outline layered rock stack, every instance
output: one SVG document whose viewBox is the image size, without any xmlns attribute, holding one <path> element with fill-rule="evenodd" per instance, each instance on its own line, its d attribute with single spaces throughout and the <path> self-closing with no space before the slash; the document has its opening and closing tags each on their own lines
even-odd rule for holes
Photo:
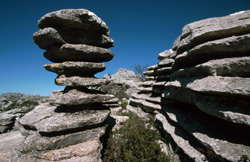
<svg viewBox="0 0 250 162">
<path fill-rule="evenodd" d="M 168 80 L 169 82 L 170 75 L 172 71 L 172 66 L 174 62 L 175 52 L 171 50 L 167 50 L 159 54 L 158 59 L 160 60 L 158 64 L 148 67 L 146 72 L 144 72 L 145 77 L 145 81 L 144 82 L 140 84 L 140 88 L 138 93 L 132 95 L 130 99 L 130 103 L 128 107 L 128 110 L 137 114 L 144 117 L 150 114 L 154 115 L 160 113 L 163 105 L 165 104 L 166 100 L 166 99 L 161 97 L 165 89 L 164 85 Z"/>
<path fill-rule="evenodd" d="M 172 150 L 178 154 L 181 161 L 243 161 L 250 158 L 250 144 L 249 140 L 250 124 L 250 47 L 250 11 L 243 11 L 223 17 L 206 19 L 189 24 L 182 29 L 182 33 L 174 43 L 172 49 L 165 51 L 158 56 L 160 62 L 156 65 L 148 68 L 148 70 L 145 74 L 151 77 L 147 77 L 155 80 L 151 83 L 145 82 L 144 84 L 150 85 L 150 90 L 155 94 L 153 96 L 161 96 L 160 110 L 157 111 L 156 120 L 162 133 L 167 136 L 166 142 Z M 131 105 L 135 106 L 144 104 L 144 102 L 154 98 L 151 94 L 139 100 L 135 94 L 131 99 Z M 145 90 L 140 92 L 142 94 Z"/>
<path fill-rule="evenodd" d="M 25 155 L 23 159 L 32 158 L 51 161 L 53 160 L 58 161 L 65 159 L 72 161 L 100 161 L 102 145 L 100 139 L 104 134 L 107 126 L 107 122 L 110 112 L 108 105 L 117 105 L 117 99 L 112 95 L 105 94 L 93 88 L 107 83 L 106 79 L 98 79 L 94 77 L 95 74 L 104 70 L 106 65 L 100 62 L 110 61 L 114 55 L 108 48 L 114 45 L 113 40 L 109 38 L 109 29 L 103 21 L 93 13 L 84 9 L 66 9 L 46 14 L 38 21 L 38 25 L 41 29 L 33 35 L 34 41 L 40 48 L 47 50 L 44 55 L 47 59 L 56 63 L 44 65 L 45 69 L 59 75 L 55 80 L 55 84 L 66 86 L 65 90 L 59 91 L 55 91 L 49 98 L 49 104 L 40 105 L 21 119 L 20 124 L 24 126 L 23 134 L 27 136 L 23 144 L 21 152 L 37 152 L 29 156 Z"/>
</svg>

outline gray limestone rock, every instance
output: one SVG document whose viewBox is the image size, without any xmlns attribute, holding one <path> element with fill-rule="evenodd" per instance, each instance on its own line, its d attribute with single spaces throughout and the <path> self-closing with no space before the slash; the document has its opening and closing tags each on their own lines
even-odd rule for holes
<svg viewBox="0 0 250 162">
<path fill-rule="evenodd" d="M 166 58 L 168 59 L 162 59 L 158 64 L 159 69 L 160 68 L 163 67 L 171 67 L 175 60 L 174 59 L 170 59 Z"/>
<path fill-rule="evenodd" d="M 164 84 L 167 82 L 163 81 L 161 82 L 155 82 L 153 85 L 153 92 L 155 93 L 162 94 L 164 92 L 165 88 Z"/>
<path fill-rule="evenodd" d="M 188 67 L 203 63 L 210 60 L 223 58 L 234 57 L 249 56 L 249 52 L 250 48 L 249 46 L 250 42 L 250 33 L 245 35 L 228 37 L 228 38 L 221 39 L 207 42 L 199 45 L 183 53 L 178 55 L 175 60 L 173 67 L 175 69 L 179 69 L 184 67 Z"/>
<path fill-rule="evenodd" d="M 45 49 L 47 50 L 53 46 L 57 45 L 61 45 L 65 43 L 78 44 L 85 44 L 90 45 L 103 47 L 107 48 L 115 46 L 114 45 L 114 41 L 110 38 L 105 35 L 88 32 L 77 29 L 65 29 L 58 30 L 51 27 L 46 27 L 48 28 L 41 29 L 35 33 L 34 33 L 33 37 L 34 41 L 41 49 Z"/>
<path fill-rule="evenodd" d="M 101 142 L 97 139 L 93 139 L 77 144 L 66 147 L 59 149 L 51 150 L 44 152 L 41 153 L 37 155 L 38 158 L 43 160 L 50 161 L 56 161 L 71 162 L 69 161 L 76 162 L 84 161 L 89 162 L 100 162 L 101 156 L 100 158 L 102 147 L 102 146 Z"/>
<path fill-rule="evenodd" d="M 205 63 L 197 65 L 193 67 L 178 70 L 171 74 L 171 78 L 173 79 L 178 77 L 182 77 L 201 76 L 228 76 L 235 77 L 233 76 L 244 77 L 250 77 L 250 57 L 237 57 L 233 58 L 225 58 L 221 59 L 211 60 Z"/>
<path fill-rule="evenodd" d="M 228 95 L 237 97 L 250 97 L 250 78 L 232 77 L 211 76 L 210 76 L 202 78 L 198 77 L 194 77 L 176 78 L 174 80 L 167 83 L 166 86 L 172 85 L 177 86 L 194 91 L 202 93 L 220 95 Z"/>
<path fill-rule="evenodd" d="M 12 114 L 9 114 L 5 112 L 6 113 L 0 113 L 0 134 L 3 133 L 4 133 L 12 129 L 14 125 L 16 116 Z"/>
<path fill-rule="evenodd" d="M 96 86 L 100 86 L 108 84 L 109 82 L 108 80 L 100 78 L 84 77 L 75 76 L 69 77 L 67 77 L 63 75 L 60 75 L 62 76 L 58 76 L 55 80 L 55 83 L 58 85 L 60 85 L 74 87 L 80 87 L 84 86 L 82 87 Z"/>
<path fill-rule="evenodd" d="M 54 64 L 47 64 L 43 66 L 47 70 L 59 74 L 57 75 L 75 76 L 92 76 L 97 73 L 102 71 L 105 70 L 105 64 L 101 63 L 85 62 L 76 62 L 68 61 L 66 62 Z"/>
<path fill-rule="evenodd" d="M 33 39 L 36 44 L 42 49 L 48 49 L 53 46 L 58 45 L 62 45 L 62 44 L 66 43 L 61 37 L 57 31 L 56 29 L 52 28 L 44 28 L 46 29 L 41 29 L 35 33 L 33 35 Z"/>
<path fill-rule="evenodd" d="M 147 67 L 147 71 L 148 70 L 151 71 L 149 70 L 154 70 L 158 68 L 158 65 L 153 65 L 149 67 Z"/>
<path fill-rule="evenodd" d="M 188 159 L 185 159 L 185 161 L 190 161 L 201 162 L 205 161 L 203 159 L 204 155 L 195 149 L 190 143 L 191 139 L 189 135 L 184 131 L 174 125 L 170 124 L 170 122 L 166 119 L 164 115 L 160 114 L 157 114 L 156 117 L 156 122 L 159 123 L 160 128 L 165 132 L 163 133 L 170 135 L 173 140 L 173 141 L 177 146 L 178 148 L 182 150 L 185 155 L 186 155 Z"/>
<path fill-rule="evenodd" d="M 22 125 L 36 130 L 39 132 L 48 134 L 53 133 L 71 130 L 76 129 L 81 129 L 94 126 L 102 123 L 107 120 L 107 118 L 109 115 L 110 111 L 108 110 L 85 110 L 74 112 L 56 112 L 57 107 L 55 106 L 43 105 L 37 107 L 33 110 L 20 119 L 19 121 Z"/>
<path fill-rule="evenodd" d="M 181 88 L 179 84 L 171 83 L 168 82 L 165 86 L 166 86 L 165 93 L 164 91 L 163 97 L 165 97 L 169 99 L 173 99 L 180 102 L 194 105 L 199 109 L 205 113 L 216 117 L 230 122 L 246 125 L 250 126 L 250 113 L 249 108 L 250 104 L 248 100 L 235 97 L 229 97 L 221 95 L 211 95 L 199 93 L 193 91 L 188 89 L 182 88 Z"/>
<path fill-rule="evenodd" d="M 155 114 L 159 113 L 160 110 L 161 112 L 161 105 L 149 102 L 145 100 L 136 99 L 132 98 L 130 98 L 130 105 L 137 107 L 139 107 L 146 112 Z"/>
<path fill-rule="evenodd" d="M 189 109 L 183 107 L 173 106 L 166 106 L 162 108 L 166 113 L 170 120 L 183 128 L 201 144 L 212 152 L 210 153 L 216 155 L 207 155 L 210 156 L 217 157 L 219 161 L 226 160 L 234 162 L 239 161 L 241 156 L 244 155 L 250 156 L 250 148 L 248 139 L 248 135 L 244 132 L 248 132 L 249 128 L 245 127 L 238 126 L 234 126 L 215 118 L 212 118 L 198 111 L 193 111 Z M 241 134 L 240 139 L 237 135 Z M 198 148 L 200 146 L 195 146 Z"/>
<path fill-rule="evenodd" d="M 19 158 L 18 157 L 19 151 L 18 153 L 20 144 L 24 141 L 25 137 L 18 131 L 11 131 L 13 132 L 3 133 L 5 134 L 0 134 L 0 149 L 1 147 L 0 154 L 0 161 L 2 162 L 19 161 L 15 159 Z"/>
<path fill-rule="evenodd" d="M 115 73 L 115 74 L 111 76 L 111 82 L 122 84 L 126 84 L 130 86 L 130 87 L 137 88 L 138 88 L 138 86 L 141 82 L 140 77 L 139 77 L 132 71 L 125 69 L 118 69 L 117 73 Z"/>
<path fill-rule="evenodd" d="M 92 139 L 98 139 L 105 133 L 106 127 L 99 127 L 97 128 L 89 129 L 82 131 L 76 132 L 72 132 L 67 134 L 52 136 L 42 136 L 38 133 L 34 131 L 29 131 L 29 136 L 26 137 L 26 138 L 21 145 L 21 147 L 20 151 L 23 152 L 30 152 L 30 153 L 38 151 L 42 151 L 58 149 L 73 145 L 80 143 L 85 142 Z"/>
<path fill-rule="evenodd" d="M 167 50 L 166 50 L 162 52 L 158 55 L 158 59 L 161 60 L 163 60 L 167 58 L 171 58 L 169 57 L 175 52 L 171 49 Z"/>
<path fill-rule="evenodd" d="M 108 37 L 109 33 L 109 29 L 103 20 L 100 19 L 97 15 L 92 12 L 85 9 L 63 9 L 61 10 L 52 12 L 45 15 L 41 17 L 41 18 L 38 22 L 38 27 L 42 29 L 48 27 L 63 28 L 61 27 L 78 28 L 83 29 L 87 31 L 90 31 L 107 35 Z"/>
<path fill-rule="evenodd" d="M 151 81 L 153 80 L 149 81 L 145 81 L 139 84 L 139 86 L 144 87 L 151 87 L 155 81 Z"/>
<path fill-rule="evenodd" d="M 50 95 L 49 100 L 52 105 L 60 105 L 71 106 L 84 105 L 94 103 L 103 103 L 104 101 L 108 101 L 114 98 L 114 96 L 112 95 L 104 94 L 100 94 L 84 92 L 82 90 L 76 89 L 69 89 L 71 90 L 66 90 L 63 92 L 57 92 L 53 94 Z"/>
<path fill-rule="evenodd" d="M 112 51 L 108 49 L 103 48 L 89 45 L 81 44 L 65 44 L 61 46 L 62 47 L 56 46 L 52 47 L 47 51 L 44 53 L 44 57 L 53 62 L 75 61 L 95 62 L 103 62 L 110 61 L 113 57 L 114 55 Z"/>
<path fill-rule="evenodd" d="M 250 11 L 244 11 L 236 14 L 232 14 L 224 17 L 212 18 L 194 22 L 187 25 L 183 27 L 181 36 L 180 37 L 180 42 L 176 45 L 174 46 L 179 46 L 177 50 L 178 54 L 191 49 L 196 46 L 205 42 L 228 37 L 234 35 L 241 35 L 246 34 L 250 32 L 250 23 L 249 19 Z"/>
<path fill-rule="evenodd" d="M 145 71 L 143 74 L 149 76 L 153 76 L 166 75 L 170 74 L 172 71 L 172 67 L 161 67 L 159 68 L 158 68 L 154 70 Z"/>
</svg>

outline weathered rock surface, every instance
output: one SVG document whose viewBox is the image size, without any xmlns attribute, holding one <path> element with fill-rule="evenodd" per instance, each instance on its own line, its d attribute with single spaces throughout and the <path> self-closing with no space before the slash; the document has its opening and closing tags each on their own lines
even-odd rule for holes
<svg viewBox="0 0 250 162">
<path fill-rule="evenodd" d="M 51 136 L 45 136 L 33 131 L 30 131 L 24 142 L 21 145 L 21 152 L 24 152 L 28 150 L 32 152 L 41 151 L 51 150 L 58 149 L 73 145 L 84 142 L 86 142 L 93 139 L 98 139 L 105 133 L 106 127 L 100 127 L 96 128 L 88 129 L 82 131 L 74 132 L 73 132 L 66 134 L 61 135 L 61 134 L 55 136 L 49 137 Z"/>
<path fill-rule="evenodd" d="M 167 86 L 165 92 L 163 96 L 170 99 L 174 99 L 178 101 L 194 105 L 199 109 L 204 112 L 213 116 L 215 116 L 221 119 L 235 123 L 243 124 L 248 125 L 250 124 L 250 113 L 248 108 L 250 104 L 249 101 L 244 100 L 246 99 L 241 99 L 233 97 L 226 97 L 215 95 L 214 96 L 197 93 L 190 90 L 187 90 L 183 88 L 178 88 L 174 86 Z"/>
<path fill-rule="evenodd" d="M 92 12 L 85 9 L 63 9 L 61 10 L 49 13 L 41 17 L 41 18 L 38 22 L 38 27 L 42 29 L 47 27 L 64 28 L 64 27 L 71 28 L 76 28 L 83 29 L 87 31 L 92 31 L 96 33 L 106 34 L 108 37 L 109 33 L 109 29 L 104 21 L 102 20 L 96 15 Z"/>
<path fill-rule="evenodd" d="M 25 138 L 20 132 L 21 131 L 11 131 L 13 132 L 3 133 L 5 134 L 0 134 L 0 149 L 1 147 L 0 156 L 0 161 L 3 162 L 17 161 L 19 148 L 20 144 L 22 143 Z"/>
<path fill-rule="evenodd" d="M 0 113 L 0 134 L 3 133 L 4 133 L 12 129 L 14 125 L 16 116 L 12 114 L 4 113 Z"/>
<path fill-rule="evenodd" d="M 106 67 L 105 64 L 101 63 L 85 62 L 76 62 L 68 61 L 66 62 L 54 64 L 47 64 L 43 66 L 47 70 L 59 74 L 57 75 L 61 75 L 65 74 L 67 76 L 92 76 L 97 73 L 102 71 L 105 70 Z"/>
<path fill-rule="evenodd" d="M 126 69 L 118 69 L 117 73 L 115 73 L 115 74 L 110 77 L 112 78 L 110 78 L 112 82 L 116 83 L 125 84 L 129 85 L 129 86 L 134 88 L 138 88 L 138 84 L 141 83 L 140 77 L 136 75 L 135 74 L 134 72 Z"/>
<path fill-rule="evenodd" d="M 171 137 L 173 141 L 177 146 L 180 149 L 184 152 L 184 157 L 179 158 L 184 160 L 182 161 L 190 161 L 201 162 L 206 161 L 202 159 L 204 159 L 204 155 L 198 151 L 191 145 L 190 144 L 191 139 L 186 132 L 183 131 L 179 128 L 174 125 L 171 125 L 164 116 L 165 115 L 159 114 L 157 114 L 156 117 L 156 121 L 159 122 L 160 127 L 164 132 L 167 135 Z M 179 133 L 174 133 L 177 132 Z"/>
<path fill-rule="evenodd" d="M 181 35 L 176 40 L 171 49 L 160 53 L 158 57 L 160 61 L 157 65 L 149 67 L 144 74 L 152 79 L 153 83 L 141 83 L 142 87 L 138 93 L 133 95 L 128 109 L 140 116 L 155 115 L 144 108 L 145 101 L 159 105 L 156 120 L 162 133 L 168 137 L 166 143 L 172 151 L 177 153 L 181 161 L 240 161 L 244 157 L 249 158 L 250 145 L 247 132 L 250 132 L 250 93 L 249 85 L 250 81 L 250 64 L 249 60 L 250 44 L 250 11 L 243 11 L 225 17 L 206 19 L 189 24 L 184 27 Z M 240 133 L 242 138 L 238 138 Z"/>
<path fill-rule="evenodd" d="M 99 162 L 101 158 L 100 156 L 102 148 L 102 145 L 99 140 L 93 139 L 92 139 L 85 142 L 78 144 L 69 146 L 64 148 L 48 151 L 39 155 L 38 156 L 39 159 L 41 159 L 49 161 L 68 161 L 68 162 L 72 161 L 76 162 L 80 161 Z"/>
<path fill-rule="evenodd" d="M 186 108 L 176 108 L 176 105 L 174 108 L 170 106 L 167 106 L 163 108 L 170 120 L 183 128 L 190 134 L 200 143 L 206 148 L 211 150 L 211 153 L 215 153 L 214 157 L 221 157 L 229 161 L 240 161 L 240 155 L 245 155 L 250 156 L 250 148 L 249 146 L 248 135 L 244 133 L 249 131 L 249 127 L 245 127 L 245 129 L 240 128 L 240 126 L 233 127 L 235 125 L 229 126 L 225 126 L 225 124 L 218 121 L 218 119 L 207 116 L 200 112 L 196 111 L 191 111 Z M 238 134 L 241 134 L 241 138 L 238 138 Z M 230 136 L 227 135 L 230 134 Z"/>
<path fill-rule="evenodd" d="M 171 74 L 172 79 L 173 78 L 183 77 L 202 76 L 229 76 L 234 77 L 232 76 L 245 77 L 249 77 L 250 75 L 250 57 L 236 57 L 234 58 L 227 58 L 221 59 L 211 60 L 205 63 L 201 64 L 188 68 L 178 70 Z"/>
<path fill-rule="evenodd" d="M 27 113 L 33 109 L 38 105 L 43 102 L 45 102 L 47 101 L 47 97 L 42 97 L 38 95 L 26 95 L 18 93 L 7 93 L 0 95 L 0 133 L 5 133 L 12 130 L 13 129 L 18 129 L 16 126 L 16 121 Z"/>
<path fill-rule="evenodd" d="M 235 14 L 229 15 L 224 17 L 212 18 L 207 19 L 191 23 L 183 27 L 181 37 L 180 35 L 180 40 L 177 44 L 176 42 L 178 48 L 177 49 L 178 53 L 181 53 L 186 50 L 189 50 L 195 46 L 204 43 L 204 42 L 223 38 L 229 37 L 233 35 L 241 35 L 249 33 L 250 31 L 249 15 L 250 11 L 244 11 L 237 14 Z"/>
<path fill-rule="evenodd" d="M 110 112 L 110 110 L 85 110 L 74 112 L 56 112 L 56 106 L 43 105 L 37 107 L 32 111 L 26 114 L 19 122 L 23 125 L 30 128 L 34 129 L 40 132 L 49 134 L 50 133 L 60 132 L 80 128 L 89 127 L 104 123 L 104 121 L 108 119 L 107 118 Z"/>
<path fill-rule="evenodd" d="M 234 36 L 227 38 L 211 41 L 201 44 L 177 56 L 175 60 L 174 65 L 173 67 L 176 69 L 193 66 L 198 64 L 203 63 L 212 59 L 217 59 L 231 57 L 249 56 L 249 52 L 250 48 L 249 46 L 250 42 L 250 34 L 245 34 L 247 35 L 235 36 Z"/>
<path fill-rule="evenodd" d="M 93 86 L 97 86 L 97 87 L 108 84 L 109 82 L 108 80 L 100 78 L 83 77 L 76 76 L 68 77 L 67 77 L 63 75 L 60 75 L 62 76 L 58 76 L 55 80 L 55 83 L 58 85 L 71 86 L 69 87 L 75 86 L 73 87 L 81 86 L 86 87 Z"/>
<path fill-rule="evenodd" d="M 15 152 L 14 161 L 26 162 L 27 161 L 101 161 L 101 155 L 102 145 L 101 138 L 105 134 L 110 114 L 110 108 L 118 105 L 118 100 L 112 95 L 106 94 L 96 88 L 110 82 L 105 79 L 97 79 L 93 75 L 104 70 L 106 65 L 100 62 L 112 60 L 114 53 L 106 48 L 113 46 L 114 42 L 108 37 L 109 33 L 109 29 L 103 21 L 93 13 L 84 9 L 66 9 L 48 13 L 39 20 L 38 24 L 41 30 L 34 34 L 33 38 L 35 42 L 39 47 L 47 50 L 43 55 L 48 59 L 56 63 L 45 65 L 46 70 L 59 74 L 55 81 L 57 84 L 66 86 L 64 90 L 54 92 L 49 96 L 48 103 L 39 105 L 33 110 L 28 113 L 19 120 L 20 131 L 25 138 L 21 137 Z M 2 119 L 5 123 L 5 125 L 10 123 L 3 115 Z M 3 151 L 6 157 L 6 152 Z"/>
<path fill-rule="evenodd" d="M 114 55 L 112 51 L 108 49 L 94 46 L 83 44 L 65 44 L 60 47 L 61 46 L 56 46 L 52 47 L 47 51 L 44 53 L 44 57 L 53 62 L 76 61 L 97 62 L 101 62 L 110 61 L 113 57 Z"/>
<path fill-rule="evenodd" d="M 228 95 L 237 97 L 238 96 L 245 97 L 249 97 L 250 95 L 250 78 L 232 77 L 211 76 L 207 76 L 209 77 L 199 78 L 195 77 L 175 78 L 175 81 L 171 81 L 166 84 L 166 87 L 173 85 L 177 87 L 181 87 L 187 89 L 198 92 L 210 94 L 224 95 Z"/>
<path fill-rule="evenodd" d="M 50 48 L 56 45 L 61 45 L 66 43 L 75 44 L 83 44 L 97 46 L 108 48 L 114 46 L 114 42 L 112 39 L 105 35 L 84 31 L 77 29 L 71 29 L 65 28 L 57 30 L 57 29 L 50 27 L 46 27 L 48 28 L 41 29 L 35 33 L 34 32 L 33 38 L 35 43 L 42 49 L 48 50 Z"/>
<path fill-rule="evenodd" d="M 50 95 L 49 100 L 51 104 L 55 105 L 59 104 L 60 105 L 69 105 L 67 106 L 81 105 L 95 103 L 101 103 L 105 101 L 108 101 L 114 98 L 114 96 L 113 95 L 105 94 L 93 94 L 79 90 L 80 89 L 68 89 L 70 90 L 66 90 L 63 92 L 57 92 L 53 94 Z"/>
<path fill-rule="evenodd" d="M 106 78 L 110 83 L 101 86 L 100 89 L 101 90 L 106 93 L 115 95 L 118 99 L 127 98 L 131 97 L 131 94 L 136 93 L 138 92 L 139 84 L 142 83 L 141 78 L 141 77 L 137 75 L 136 76 L 134 72 L 126 69 L 118 69 L 118 70 L 115 74 L 111 75 L 105 74 L 104 78 Z"/>
</svg>

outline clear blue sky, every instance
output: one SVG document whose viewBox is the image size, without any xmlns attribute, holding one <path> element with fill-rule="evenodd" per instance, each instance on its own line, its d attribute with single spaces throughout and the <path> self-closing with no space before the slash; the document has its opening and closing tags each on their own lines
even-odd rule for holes
<svg viewBox="0 0 250 162">
<path fill-rule="evenodd" d="M 188 23 L 206 18 L 224 16 L 234 12 L 250 9 L 250 0 L 190 0 L 186 1 L 174 0 L 0 0 L 0 68 L 1 72 L 0 79 L 0 94 L 10 92 L 15 92 L 29 94 L 50 95 L 52 90 L 56 90 L 64 88 L 54 84 L 55 74 L 47 71 L 41 66 L 50 62 L 43 57 L 44 50 L 39 49 L 37 45 L 33 43 L 32 34 L 38 30 L 37 22 L 44 14 L 61 9 L 72 8 L 85 8 L 95 13 L 106 22 L 110 29 L 111 33 L 110 37 L 115 41 L 115 47 L 111 48 L 115 55 L 114 59 L 106 63 L 107 69 L 96 76 L 101 77 L 106 73 L 114 74 L 120 68 L 124 68 L 132 70 L 132 65 L 137 64 L 145 65 L 146 64 L 153 65 L 158 62 L 157 57 L 159 53 L 165 50 L 170 49 L 175 39 L 181 34 L 181 30 L 184 25 Z"/>
</svg>

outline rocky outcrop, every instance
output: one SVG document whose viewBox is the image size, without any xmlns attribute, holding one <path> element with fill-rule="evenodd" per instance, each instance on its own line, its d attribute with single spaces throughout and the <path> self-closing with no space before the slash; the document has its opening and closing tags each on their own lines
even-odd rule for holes
<svg viewBox="0 0 250 162">
<path fill-rule="evenodd" d="M 105 79 L 98 79 L 93 76 L 105 69 L 105 64 L 101 63 L 112 59 L 114 55 L 111 51 L 105 48 L 113 46 L 113 41 L 108 37 L 109 33 L 109 29 L 103 21 L 93 13 L 84 9 L 67 9 L 53 12 L 45 15 L 39 20 L 38 25 L 41 29 L 33 35 L 34 41 L 40 48 L 47 49 L 44 55 L 50 60 L 57 63 L 53 64 L 44 65 L 45 69 L 59 75 L 55 80 L 56 84 L 66 86 L 65 90 L 53 92 L 49 97 L 49 102 L 38 106 L 19 120 L 20 125 L 23 126 L 21 133 L 26 138 L 19 144 L 18 151 L 18 157 L 14 160 L 21 161 L 93 161 L 101 161 L 101 154 L 102 146 L 101 137 L 105 134 L 110 113 L 110 106 L 118 105 L 118 101 L 113 95 L 105 94 L 101 91 L 92 88 L 108 83 Z"/>
<path fill-rule="evenodd" d="M 139 84 L 143 81 L 141 81 L 141 77 L 137 75 L 132 71 L 125 69 L 118 69 L 118 71 L 114 74 L 110 76 L 107 74 L 105 74 L 104 78 L 105 78 L 110 82 L 107 84 L 103 85 L 98 88 L 106 93 L 115 95 L 118 99 L 127 98 L 127 99 L 132 96 L 130 95 L 137 92 L 139 88 Z"/>
<path fill-rule="evenodd" d="M 250 144 L 248 139 L 250 128 L 250 113 L 249 108 L 250 104 L 249 99 L 250 64 L 249 60 L 250 56 L 250 23 L 250 11 L 244 11 L 233 14 L 223 17 L 206 19 L 189 24 L 183 28 L 181 36 L 176 39 L 172 48 L 159 54 L 158 59 L 160 60 L 157 65 L 149 67 L 145 75 L 154 80 L 143 83 L 148 88 L 142 88 L 139 94 L 132 96 L 130 104 L 138 113 L 138 108 L 145 113 L 156 114 L 156 120 L 160 130 L 167 138 L 166 142 L 170 148 L 179 155 L 180 161 L 239 161 L 246 157 L 250 157 Z M 157 95 L 160 106 L 158 110 L 154 112 L 146 106 L 145 101 L 154 100 Z"/>
<path fill-rule="evenodd" d="M 13 129 L 17 130 L 18 128 L 18 126 L 16 122 L 19 119 L 27 113 L 32 110 L 38 105 L 41 103 L 47 102 L 47 97 L 43 97 L 38 95 L 28 95 L 17 93 L 6 93 L 1 95 L 0 96 L 0 133 L 5 133 L 12 130 Z"/>
</svg>

